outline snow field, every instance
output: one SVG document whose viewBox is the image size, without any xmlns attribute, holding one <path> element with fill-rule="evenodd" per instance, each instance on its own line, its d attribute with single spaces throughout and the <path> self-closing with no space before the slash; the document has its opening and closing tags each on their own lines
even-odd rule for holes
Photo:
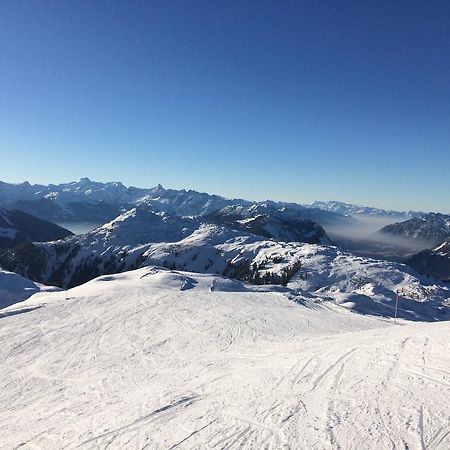
<svg viewBox="0 0 450 450">
<path fill-rule="evenodd" d="M 147 267 L 135 271 L 102 277 L 68 291 L 42 294 L 3 310 L 6 317 L 0 319 L 0 384 L 0 448 L 49 449 L 63 448 L 234 449 L 382 449 L 386 448 L 445 449 L 450 447 L 450 416 L 448 405 L 450 394 L 450 323 L 399 322 L 397 326 L 387 319 L 355 314 L 330 302 L 305 297 L 292 301 L 280 288 L 254 287 L 220 277 L 169 271 Z M 21 313 L 33 306 L 36 310 Z"/>
</svg>

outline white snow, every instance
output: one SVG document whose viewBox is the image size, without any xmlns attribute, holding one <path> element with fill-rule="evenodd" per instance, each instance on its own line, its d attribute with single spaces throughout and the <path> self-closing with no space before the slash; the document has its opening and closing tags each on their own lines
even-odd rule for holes
<svg viewBox="0 0 450 450">
<path fill-rule="evenodd" d="M 355 256 L 341 251 L 335 247 L 324 247 L 312 245 L 303 245 L 295 252 L 302 264 L 301 270 L 294 275 L 288 286 L 292 289 L 300 288 L 314 294 L 335 299 L 338 304 L 347 303 L 347 308 L 352 306 L 347 302 L 353 303 L 353 309 L 359 312 L 392 317 L 397 293 L 399 293 L 399 315 L 410 320 L 442 320 L 449 317 L 447 308 L 442 308 L 442 302 L 450 298 L 450 290 L 448 284 L 433 281 L 421 276 L 403 264 Z"/>
<path fill-rule="evenodd" d="M 0 318 L 2 314 L 1 309 L 11 305 L 15 303 L 20 302 L 39 292 L 45 292 L 59 290 L 59 288 L 48 286 L 38 283 L 36 283 L 21 276 L 15 273 L 0 269 Z"/>
<path fill-rule="evenodd" d="M 221 449 L 386 449 L 446 449 L 450 447 L 450 416 L 448 406 L 450 391 L 450 322 L 433 323 L 400 321 L 396 326 L 392 320 L 353 313 L 330 302 L 299 294 L 296 302 L 289 300 L 289 290 L 281 287 L 251 286 L 217 276 L 167 271 L 148 266 L 135 271 L 101 277 L 67 292 L 40 294 L 2 311 L 6 316 L 0 320 L 0 448 L 49 449 L 67 448 L 162 449 L 216 448 Z M 29 312 L 22 312 L 40 305 L 46 305 Z"/>
</svg>

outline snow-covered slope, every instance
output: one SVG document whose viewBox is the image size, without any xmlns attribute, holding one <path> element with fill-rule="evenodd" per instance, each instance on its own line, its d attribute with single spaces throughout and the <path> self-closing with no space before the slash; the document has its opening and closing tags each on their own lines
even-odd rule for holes
<svg viewBox="0 0 450 450">
<path fill-rule="evenodd" d="M 378 217 L 391 217 L 397 220 L 405 220 L 423 215 L 425 213 L 414 211 L 397 211 L 357 205 L 336 201 L 315 201 L 307 206 L 344 215 Z"/>
<path fill-rule="evenodd" d="M 438 213 L 430 213 L 420 217 L 416 217 L 406 221 L 385 226 L 379 231 L 389 236 L 406 238 L 413 241 L 420 241 L 428 243 L 431 248 L 436 246 L 450 236 L 450 216 Z"/>
<path fill-rule="evenodd" d="M 414 268 L 418 272 L 430 276 L 439 278 L 445 280 L 450 281 L 450 238 L 447 238 L 445 241 L 432 250 L 424 250 L 413 256 L 407 261 L 407 264 Z"/>
<path fill-rule="evenodd" d="M 126 212 L 110 222 L 82 236 L 75 236 L 63 241 L 19 246 L 0 255 L 0 262 L 5 268 L 16 271 L 34 280 L 63 287 L 72 287 L 102 274 L 113 273 L 138 267 L 149 263 L 199 272 L 218 273 L 257 283 L 286 283 L 294 271 L 298 269 L 298 262 L 295 256 L 296 245 L 279 243 L 250 233 L 216 225 L 203 225 L 195 219 L 154 212 L 142 206 Z M 290 223 L 285 220 L 268 222 L 268 230 L 277 237 L 311 240 L 316 237 L 319 242 L 329 242 L 319 225 L 299 221 Z"/>
<path fill-rule="evenodd" d="M 46 292 L 60 290 L 57 288 L 36 283 L 17 274 L 0 269 L 0 309 L 7 307 L 11 305 L 22 301 L 39 292 Z M 0 311 L 0 317 L 2 315 Z"/>
<path fill-rule="evenodd" d="M 0 264 L 9 270 L 13 270 L 34 280 L 63 287 L 72 287 L 102 274 L 114 273 L 132 269 L 149 263 L 169 267 L 200 272 L 217 273 L 258 283 L 285 283 L 299 266 L 294 250 L 300 245 L 296 243 L 281 243 L 250 234 L 213 225 L 200 225 L 193 219 L 183 219 L 179 217 L 137 209 L 133 209 L 107 224 L 82 236 L 76 236 L 61 241 L 45 243 L 26 243 L 0 254 Z"/>
<path fill-rule="evenodd" d="M 271 241 L 255 241 L 253 237 L 231 236 L 229 231 L 220 228 L 202 227 L 190 236 L 179 242 L 168 244 L 163 243 L 150 246 L 142 256 L 144 264 L 156 264 L 178 269 L 199 272 L 218 273 L 252 282 L 265 282 L 280 283 L 283 273 L 287 273 L 288 287 L 319 294 L 339 303 L 346 302 L 346 307 L 364 313 L 393 316 L 396 293 L 401 290 L 398 315 L 413 320 L 418 319 L 441 320 L 442 303 L 450 299 L 450 287 L 445 284 L 428 280 L 402 264 L 354 256 L 341 251 L 334 247 L 295 243 L 279 243 Z"/>
<path fill-rule="evenodd" d="M 144 268 L 133 272 L 103 277 L 69 291 L 67 300 L 59 293 L 49 294 L 40 301 L 47 306 L 22 314 L 17 306 L 7 310 L 11 315 L 0 320 L 0 383 L 7 388 L 0 389 L 0 448 L 29 448 L 190 449 L 194 448 L 291 449 L 375 449 L 396 448 L 445 450 L 450 446 L 448 402 L 450 391 L 449 367 L 450 363 L 450 323 L 407 323 L 353 314 L 328 302 L 299 296 L 295 303 L 280 289 L 253 287 L 211 275 L 197 275 Z M 37 303 L 33 297 L 25 302 L 29 309 Z"/>
<path fill-rule="evenodd" d="M 139 244 L 150 242 L 168 242 L 177 241 L 192 233 L 197 228 L 199 224 L 195 219 L 178 217 L 170 215 L 164 212 L 158 213 L 140 208 L 133 208 L 119 216 L 112 221 L 96 229 L 86 236 L 91 235 L 110 246 L 119 247 L 128 246 L 133 247 Z"/>
<path fill-rule="evenodd" d="M 148 265 L 156 265 L 172 269 L 203 273 L 219 274 L 257 284 L 287 284 L 290 280 L 293 287 L 319 293 L 339 302 L 346 302 L 350 308 L 355 299 L 359 299 L 355 308 L 367 313 L 392 314 L 396 289 L 403 288 L 400 316 L 415 318 L 415 302 L 426 303 L 419 318 L 439 319 L 441 305 L 449 296 L 449 287 L 441 283 L 435 283 L 419 275 L 405 265 L 353 256 L 334 247 L 271 240 L 238 230 L 211 224 L 200 224 L 196 220 L 138 209 L 133 209 L 113 221 L 87 234 L 49 243 L 24 244 L 0 254 L 0 264 L 7 269 L 39 282 L 66 288 L 75 286 L 101 275 L 120 272 Z"/>
<path fill-rule="evenodd" d="M 169 213 L 181 216 L 203 216 L 211 212 L 222 208 L 228 205 L 236 205 L 238 204 L 247 205 L 252 203 L 245 200 L 239 199 L 229 199 L 221 196 L 189 190 L 164 189 L 160 184 L 152 189 L 150 193 L 135 202 L 139 205 L 149 205 L 153 210 L 160 211 L 165 211 Z"/>
<path fill-rule="evenodd" d="M 442 243 L 437 246 L 434 250 L 437 253 L 443 256 L 445 256 L 450 257 L 450 237 L 449 237 Z"/>
<path fill-rule="evenodd" d="M 34 280 L 63 287 L 73 286 L 89 280 L 100 274 L 118 272 L 136 267 L 139 257 L 150 243 L 177 241 L 190 234 L 198 227 L 198 223 L 193 219 L 171 216 L 164 213 L 156 213 L 140 208 L 133 208 L 110 222 L 86 234 L 54 242 L 38 243 L 25 243 L 0 254 L 0 265 L 10 270 L 14 267 L 14 271 Z"/>
<path fill-rule="evenodd" d="M 331 244 L 330 240 L 321 226 L 309 219 L 309 210 L 300 210 L 283 207 L 281 208 L 276 205 L 264 203 L 249 205 L 237 205 L 229 206 L 213 212 L 204 218 L 215 223 L 277 240 L 286 242 L 293 241 L 322 244 Z"/>
<path fill-rule="evenodd" d="M 47 221 L 39 219 L 31 215 L 15 210 L 10 210 L 0 207 L 0 248 L 8 248 L 25 241 L 45 241 L 61 239 L 72 235 L 71 232 L 57 225 Z"/>
<path fill-rule="evenodd" d="M 335 247 L 324 247 L 305 245 L 298 250 L 297 254 L 302 268 L 293 276 L 288 285 L 292 289 L 301 289 L 317 295 L 332 299 L 337 303 L 356 312 L 385 316 L 393 316 L 394 312 L 397 293 L 399 294 L 398 311 L 398 316 L 410 320 L 441 320 L 448 313 L 448 309 L 441 306 L 450 300 L 450 286 L 444 283 L 434 281 L 422 276 L 404 264 L 360 257 L 340 251 Z"/>
</svg>

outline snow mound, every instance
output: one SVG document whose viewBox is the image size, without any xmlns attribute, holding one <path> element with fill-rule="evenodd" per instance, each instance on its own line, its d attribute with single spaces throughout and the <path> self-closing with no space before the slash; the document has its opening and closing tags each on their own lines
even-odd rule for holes
<svg viewBox="0 0 450 450">
<path fill-rule="evenodd" d="M 11 305 L 25 300 L 38 292 L 47 292 L 60 290 L 59 288 L 47 286 L 39 283 L 36 283 L 17 274 L 0 269 L 0 309 L 5 308 Z"/>
</svg>

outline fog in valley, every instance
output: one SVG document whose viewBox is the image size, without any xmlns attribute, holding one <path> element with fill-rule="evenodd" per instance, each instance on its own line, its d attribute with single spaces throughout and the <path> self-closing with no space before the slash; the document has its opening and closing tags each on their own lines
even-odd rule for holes
<svg viewBox="0 0 450 450">
<path fill-rule="evenodd" d="M 395 236 L 379 232 L 384 226 L 402 221 L 402 219 L 396 219 L 392 217 L 375 217 L 354 217 L 354 225 L 334 225 L 324 226 L 324 228 L 330 238 L 335 244 L 344 249 L 359 255 L 396 261 L 402 261 L 414 254 L 422 250 L 433 247 L 433 242 L 422 240 L 415 240 L 399 236 Z"/>
</svg>

